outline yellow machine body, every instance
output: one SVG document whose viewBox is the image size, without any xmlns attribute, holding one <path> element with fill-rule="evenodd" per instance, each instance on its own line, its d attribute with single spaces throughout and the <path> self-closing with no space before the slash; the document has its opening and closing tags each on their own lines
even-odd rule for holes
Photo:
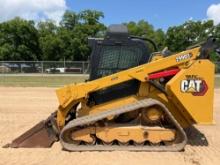
<svg viewBox="0 0 220 165">
<path fill-rule="evenodd" d="M 187 69 L 182 69 L 167 85 L 167 90 L 170 96 L 173 96 L 172 101 L 176 106 L 182 114 L 189 122 L 189 123 L 196 124 L 212 124 L 213 122 L 213 103 L 214 97 L 213 99 L 214 93 L 214 64 L 212 63 L 208 60 L 197 60 Z M 196 89 L 195 84 L 198 79 L 198 83 L 206 83 L 205 85 L 207 89 L 205 89 L 206 91 L 200 95 L 193 95 L 193 93 Z M 181 86 L 179 85 L 184 85 L 185 82 L 187 86 L 191 86 L 185 81 L 188 79 L 188 83 L 192 84 L 192 89 L 186 89 L 189 91 L 181 91 Z"/>
<path fill-rule="evenodd" d="M 92 81 L 76 84 L 72 84 L 64 87 L 57 90 L 57 95 L 60 105 L 57 114 L 57 124 L 61 129 L 64 125 L 66 116 L 73 106 L 81 103 L 81 109 L 78 116 L 82 116 L 102 112 L 115 107 L 119 107 L 126 104 L 131 103 L 144 98 L 153 98 L 159 100 L 165 104 L 176 119 L 180 123 L 182 127 L 187 127 L 193 124 L 211 124 L 213 121 L 213 106 L 214 84 L 214 64 L 208 60 L 197 59 L 200 48 L 198 47 L 164 58 L 157 58 L 149 63 L 141 65 L 140 66 L 123 71 Z M 141 83 L 138 94 L 115 100 L 91 107 L 87 106 L 86 104 L 89 93 L 107 88 L 108 87 L 134 79 L 139 80 Z M 171 68 L 178 68 L 180 71 L 168 81 L 165 87 L 166 94 L 165 94 L 149 84 L 148 79 L 150 74 L 170 69 Z"/>
<path fill-rule="evenodd" d="M 153 53 L 149 61 L 141 65 L 132 68 L 126 69 L 116 73 L 86 82 L 75 84 L 70 84 L 56 90 L 57 97 L 59 102 L 58 108 L 48 119 L 41 122 L 14 140 L 6 146 L 13 147 L 49 147 L 56 141 L 60 140 L 62 147 L 66 150 L 72 151 L 105 150 L 121 150 L 144 151 L 182 151 L 187 143 L 187 137 L 185 129 L 195 124 L 213 124 L 213 118 L 214 77 L 214 64 L 208 59 L 211 48 L 209 44 L 216 40 L 209 40 L 202 46 L 197 46 L 182 52 L 167 56 L 163 52 L 159 53 Z M 99 102 L 94 101 L 93 94 L 117 87 L 124 84 L 129 81 L 137 82 L 137 87 L 133 93 L 129 94 L 118 97 L 111 98 L 107 101 Z M 106 98 L 111 94 L 107 93 L 106 95 L 99 95 Z M 125 88 L 121 88 L 118 92 L 123 92 Z"/>
</svg>

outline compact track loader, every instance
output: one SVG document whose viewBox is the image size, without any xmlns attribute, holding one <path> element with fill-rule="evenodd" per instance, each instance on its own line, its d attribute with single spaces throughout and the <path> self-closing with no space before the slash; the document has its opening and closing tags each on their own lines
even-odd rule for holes
<svg viewBox="0 0 220 165">
<path fill-rule="evenodd" d="M 90 72 L 89 80 L 83 83 L 66 85 L 56 91 L 59 102 L 59 108 L 46 119 L 42 121 L 28 131 L 4 147 L 16 148 L 25 147 L 29 148 L 36 147 L 51 147 L 55 141 L 60 141 L 64 150 L 73 151 L 112 150 L 153 151 L 179 151 L 183 149 L 187 142 L 187 138 L 184 128 L 190 127 L 194 124 L 212 124 L 213 120 L 214 69 L 214 65 L 209 59 L 210 52 L 217 50 L 217 42 L 215 38 L 210 38 L 202 44 L 190 48 L 180 53 L 171 54 L 166 51 L 158 52 L 155 43 L 149 39 L 140 38 L 128 35 L 127 27 L 117 25 L 110 26 L 104 39 L 94 38 L 89 38 L 89 43 L 92 48 Z M 150 53 L 150 47 L 155 49 L 154 53 Z"/>
</svg>

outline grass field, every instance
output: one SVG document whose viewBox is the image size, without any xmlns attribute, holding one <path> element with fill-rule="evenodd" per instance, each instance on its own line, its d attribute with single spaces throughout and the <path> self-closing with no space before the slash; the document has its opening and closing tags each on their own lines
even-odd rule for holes
<svg viewBox="0 0 220 165">
<path fill-rule="evenodd" d="M 216 77 L 215 80 L 215 87 L 220 88 L 220 77 Z"/>
<path fill-rule="evenodd" d="M 85 81 L 88 77 L 88 76 L 81 75 L 73 76 L 61 76 L 57 75 L 55 76 L 0 76 L 0 86 L 11 87 L 58 87 L 72 83 L 76 83 Z"/>
<path fill-rule="evenodd" d="M 58 87 L 72 83 L 76 83 L 85 81 L 88 77 L 88 76 L 81 75 L 71 76 L 66 75 L 62 76 L 57 75 L 53 76 L 33 76 L 27 75 L 29 76 L 0 76 L 0 86 L 11 87 Z M 216 77 L 215 82 L 215 87 L 220 87 L 220 77 Z"/>
</svg>

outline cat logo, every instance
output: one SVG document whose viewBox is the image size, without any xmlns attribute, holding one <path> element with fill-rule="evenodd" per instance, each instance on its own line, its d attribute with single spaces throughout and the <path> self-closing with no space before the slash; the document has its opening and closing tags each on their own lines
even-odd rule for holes
<svg viewBox="0 0 220 165">
<path fill-rule="evenodd" d="M 197 76 L 195 75 L 188 75 L 186 79 L 181 81 L 181 92 L 186 93 L 191 93 L 195 96 L 201 96 L 205 95 L 206 91 L 207 93 L 208 87 L 205 81 Z"/>
</svg>

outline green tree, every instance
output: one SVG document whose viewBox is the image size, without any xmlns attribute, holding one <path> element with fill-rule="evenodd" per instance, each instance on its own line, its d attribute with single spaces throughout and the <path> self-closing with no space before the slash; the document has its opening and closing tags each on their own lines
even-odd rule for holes
<svg viewBox="0 0 220 165">
<path fill-rule="evenodd" d="M 54 61 L 63 60 L 62 57 L 63 59 L 62 55 L 64 50 L 63 49 L 63 42 L 57 33 L 58 33 L 58 28 L 53 21 L 47 21 L 45 22 L 41 22 L 38 24 L 39 38 L 40 46 L 42 53 L 42 59 L 45 60 L 50 61 Z"/>
<path fill-rule="evenodd" d="M 87 60 L 91 51 L 87 44 L 87 37 L 104 37 L 104 33 L 106 29 L 105 25 L 99 21 L 105 16 L 102 12 L 94 10 L 85 10 L 78 13 L 71 11 L 66 11 L 64 14 L 59 26 L 58 26 L 51 20 L 38 23 L 36 29 L 34 21 L 27 21 L 20 18 L 16 18 L 6 22 L 0 23 L 0 60 L 65 60 Z M 149 38 L 156 42 L 156 43 L 161 51 L 167 45 L 172 52 L 181 51 L 192 45 L 204 40 L 213 35 L 220 38 L 220 25 L 214 26 L 212 21 L 188 21 L 181 25 L 170 27 L 166 33 L 161 29 L 155 29 L 151 24 L 144 20 L 139 20 L 141 21 L 124 23 L 128 28 L 131 35 Z"/>
<path fill-rule="evenodd" d="M 23 60 L 27 61 L 34 60 L 41 60 L 41 53 L 39 43 L 38 32 L 34 25 L 34 21 L 27 21 L 17 17 L 17 18 L 14 19 L 0 24 L 0 60 Z"/>
<path fill-rule="evenodd" d="M 132 21 L 124 24 L 128 27 L 128 29 L 130 34 L 133 35 L 141 37 L 145 37 L 150 39 L 152 40 L 158 45 L 159 49 L 163 49 L 165 45 L 165 34 L 162 29 L 159 29 L 155 30 L 153 26 L 154 25 L 149 24 L 148 22 L 144 20 L 140 20 L 140 21 L 136 23 Z"/>
<path fill-rule="evenodd" d="M 66 28 L 67 29 L 72 30 L 70 29 L 74 29 L 74 27 L 79 23 L 78 19 L 79 21 L 79 16 L 74 12 L 73 11 L 69 11 L 67 10 L 64 14 L 62 19 L 60 23 L 61 26 Z"/>
<path fill-rule="evenodd" d="M 219 40 L 219 45 L 220 43 L 220 24 L 216 26 L 215 27 L 214 32 L 214 36 L 218 38 Z"/>
<path fill-rule="evenodd" d="M 100 19 L 104 17 L 103 13 L 95 10 L 86 10 L 77 14 L 73 12 L 68 11 L 65 13 L 61 22 L 61 26 L 58 31 L 57 35 L 60 37 L 63 42 L 62 49 L 63 49 L 62 56 L 67 60 L 87 60 L 91 50 L 89 48 L 87 44 L 87 38 L 89 37 L 93 37 L 97 36 L 100 31 L 104 31 L 106 29 L 105 28 L 104 24 L 100 23 Z"/>
<path fill-rule="evenodd" d="M 220 24 L 214 27 L 214 37 L 216 37 L 218 42 L 219 48 L 220 50 Z M 220 57 L 219 54 L 215 53 L 217 52 L 212 52 L 211 57 L 212 61 L 218 61 L 219 62 L 220 61 Z M 219 70 L 219 67 L 215 68 L 217 69 L 218 68 Z"/>
<path fill-rule="evenodd" d="M 188 21 L 181 25 L 172 27 L 169 28 L 166 34 L 166 44 L 169 48 L 173 52 L 185 50 L 187 47 L 205 40 L 210 36 L 214 35 L 214 28 L 213 21 L 209 20 L 207 21 Z"/>
</svg>

